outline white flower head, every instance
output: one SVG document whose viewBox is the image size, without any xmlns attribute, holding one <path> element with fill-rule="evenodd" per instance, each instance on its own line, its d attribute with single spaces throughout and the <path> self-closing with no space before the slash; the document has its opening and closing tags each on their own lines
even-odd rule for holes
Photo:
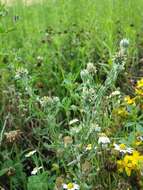
<svg viewBox="0 0 143 190">
<path fill-rule="evenodd" d="M 96 74 L 97 70 L 94 64 L 90 62 L 87 64 L 87 70 L 89 73 L 93 73 Z"/>
<path fill-rule="evenodd" d="M 31 151 L 24 156 L 27 157 L 27 158 L 32 156 L 33 155 L 38 151 L 35 150 Z"/>
<path fill-rule="evenodd" d="M 100 144 L 104 146 L 105 145 L 106 145 L 110 144 L 110 140 L 105 134 L 101 134 L 101 135 L 98 140 L 98 144 Z"/>
<path fill-rule="evenodd" d="M 127 49 L 129 45 L 129 40 L 127 39 L 122 39 L 120 42 L 120 48 L 123 49 Z"/>
<path fill-rule="evenodd" d="M 44 97 L 39 98 L 41 97 L 37 97 L 37 102 L 38 100 L 42 107 L 45 107 L 47 105 L 55 105 L 56 103 L 56 105 L 60 103 L 60 101 L 59 97 L 53 96 L 55 97 L 46 96 L 42 96 Z"/>
<path fill-rule="evenodd" d="M 88 79 L 89 75 L 89 73 L 87 69 L 83 69 L 85 70 L 81 70 L 80 75 L 82 80 L 84 81 Z"/>
<path fill-rule="evenodd" d="M 114 148 L 115 150 L 120 152 L 121 153 L 126 154 L 127 153 L 131 154 L 132 153 L 134 149 L 130 147 L 128 147 L 124 144 L 121 144 L 117 145 L 119 144 L 114 144 Z"/>
<path fill-rule="evenodd" d="M 50 97 L 46 96 L 44 96 L 42 97 L 37 99 L 40 103 L 42 107 L 45 107 L 50 100 Z"/>
<path fill-rule="evenodd" d="M 74 183 L 70 183 L 66 184 L 63 184 L 63 189 L 68 190 L 79 190 L 80 188 L 78 184 Z"/>
<path fill-rule="evenodd" d="M 40 167 L 36 167 L 32 170 L 31 175 L 33 175 L 37 174 L 37 172 L 43 168 L 41 165 Z"/>
</svg>

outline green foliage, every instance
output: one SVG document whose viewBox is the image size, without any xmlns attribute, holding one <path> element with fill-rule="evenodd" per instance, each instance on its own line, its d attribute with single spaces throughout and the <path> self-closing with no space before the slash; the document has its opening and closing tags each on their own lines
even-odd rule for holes
<svg viewBox="0 0 143 190">
<path fill-rule="evenodd" d="M 62 190 L 62 184 L 67 184 L 73 182 L 79 185 L 81 190 L 106 189 L 110 190 L 119 189 L 143 189 L 142 184 L 141 167 L 129 177 L 124 173 L 118 173 L 117 161 L 123 158 L 122 150 L 116 151 L 114 147 L 115 143 L 119 144 L 124 143 L 127 147 L 131 147 L 142 153 L 143 137 L 143 124 L 142 120 L 143 116 L 143 96 L 142 81 L 140 81 L 140 87 L 138 87 L 138 82 L 143 75 L 142 70 L 143 55 L 142 36 L 142 18 L 143 0 L 117 0 L 44 0 L 28 5 L 20 0 L 16 0 L 12 5 L 0 5 L 0 97 L 0 188 L 12 190 Z M 110 144 L 99 143 L 100 137 L 104 137 L 110 140 Z M 40 166 L 40 170 L 32 176 L 32 171 L 36 166 Z M 123 38 L 127 38 L 121 44 L 119 43 Z M 129 95 L 126 101 L 123 98 Z M 132 184 L 133 180 L 137 184 Z"/>
<path fill-rule="evenodd" d="M 49 177 L 47 172 L 43 172 L 42 174 L 39 174 L 35 176 L 30 176 L 28 179 L 27 189 L 30 190 L 46 190 L 50 189 L 52 190 L 54 188 L 54 184 L 52 180 L 52 176 L 51 178 Z"/>
</svg>

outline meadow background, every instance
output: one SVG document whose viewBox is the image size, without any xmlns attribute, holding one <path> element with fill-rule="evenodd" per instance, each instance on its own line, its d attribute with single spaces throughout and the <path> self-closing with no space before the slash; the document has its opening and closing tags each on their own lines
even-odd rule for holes
<svg viewBox="0 0 143 190">
<path fill-rule="evenodd" d="M 61 0 L 23 1 L 17 0 L 9 1 L 1 1 L 0 12 L 0 123 L 0 188 L 4 190 L 62 190 L 65 183 L 65 189 L 98 190 L 112 190 L 143 189 L 142 179 L 143 163 L 132 163 L 133 159 L 142 161 L 143 143 L 143 116 L 142 112 L 143 106 L 143 67 L 143 0 Z M 132 156 L 129 163 L 119 162 L 125 158 L 123 152 Z M 126 147 L 130 147 L 137 151 L 139 155 L 130 153 Z M 115 143 L 120 144 L 117 151 L 114 146 Z M 101 143 L 100 137 L 105 137 Z M 128 165 L 131 161 L 132 166 Z"/>
</svg>

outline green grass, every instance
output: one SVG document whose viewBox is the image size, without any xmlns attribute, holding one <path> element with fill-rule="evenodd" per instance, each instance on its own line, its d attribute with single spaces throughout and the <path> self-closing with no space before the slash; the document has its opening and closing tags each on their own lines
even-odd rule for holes
<svg viewBox="0 0 143 190">
<path fill-rule="evenodd" d="M 7 190 L 61 190 L 62 183 L 75 182 L 80 185 L 80 190 L 98 190 L 102 189 L 113 190 L 121 189 L 121 184 L 124 189 L 142 189 L 142 178 L 140 174 L 141 167 L 138 170 L 132 169 L 132 176 L 127 176 L 126 172 L 119 174 L 117 170 L 117 160 L 123 159 L 123 156 L 114 152 L 113 143 L 123 143 L 136 149 L 141 153 L 143 143 L 137 148 L 135 144 L 136 138 L 143 135 L 142 122 L 142 95 L 136 95 L 135 90 L 136 82 L 142 75 L 141 71 L 143 43 L 143 15 L 142 11 L 143 7 L 143 0 L 137 0 L 44 0 L 40 3 L 27 6 L 22 2 L 17 0 L 12 6 L 6 6 L 1 8 L 0 13 L 0 75 L 1 79 L 0 86 L 0 164 L 0 186 Z M 97 144 L 101 133 L 105 133 L 110 138 L 111 142 L 109 146 L 105 149 Z M 120 41 L 126 37 L 129 41 L 129 48 L 125 55 L 119 57 L 119 52 L 122 48 L 119 45 Z M 124 101 L 125 94 L 135 98 L 136 105 L 133 104 L 129 105 Z M 96 73 L 87 73 L 89 62 L 93 63 Z M 31 172 L 35 166 L 43 168 L 36 175 L 31 176 Z M 24 156 L 31 150 L 36 150 L 37 152 L 29 158 Z M 120 89 L 120 96 L 110 97 L 111 93 Z M 86 148 L 90 143 L 93 147 L 88 152 Z M 69 124 L 75 118 L 79 119 L 75 123 Z M 96 126 L 101 128 L 100 133 L 95 130 Z M 125 113 L 120 113 L 122 108 L 125 108 Z M 16 78 L 19 73 L 20 68 L 22 73 Z M 134 84 L 130 81 L 135 79 Z"/>
</svg>

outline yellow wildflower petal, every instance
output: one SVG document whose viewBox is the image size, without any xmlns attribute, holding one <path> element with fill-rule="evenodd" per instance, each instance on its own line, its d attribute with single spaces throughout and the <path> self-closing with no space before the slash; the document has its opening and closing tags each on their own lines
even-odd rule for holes
<svg viewBox="0 0 143 190">
<path fill-rule="evenodd" d="M 134 104 L 135 103 L 135 99 L 130 97 L 131 96 L 125 96 L 124 101 L 129 105 Z"/>
<path fill-rule="evenodd" d="M 135 144 L 137 146 L 141 145 L 142 143 L 142 141 L 136 141 Z"/>
<path fill-rule="evenodd" d="M 143 87 L 143 77 L 141 80 L 137 81 L 137 88 L 139 88 Z"/>
<path fill-rule="evenodd" d="M 133 151 L 133 157 L 138 159 L 138 158 L 140 155 L 138 151 Z"/>
<path fill-rule="evenodd" d="M 131 173 L 132 169 L 127 167 L 125 167 L 126 174 L 129 176 L 131 176 Z"/>
<path fill-rule="evenodd" d="M 142 96 L 143 96 L 143 89 L 140 89 L 136 88 L 135 91 L 137 95 Z"/>
<path fill-rule="evenodd" d="M 131 160 L 131 156 L 127 155 L 124 157 L 124 161 L 125 165 Z"/>
</svg>

